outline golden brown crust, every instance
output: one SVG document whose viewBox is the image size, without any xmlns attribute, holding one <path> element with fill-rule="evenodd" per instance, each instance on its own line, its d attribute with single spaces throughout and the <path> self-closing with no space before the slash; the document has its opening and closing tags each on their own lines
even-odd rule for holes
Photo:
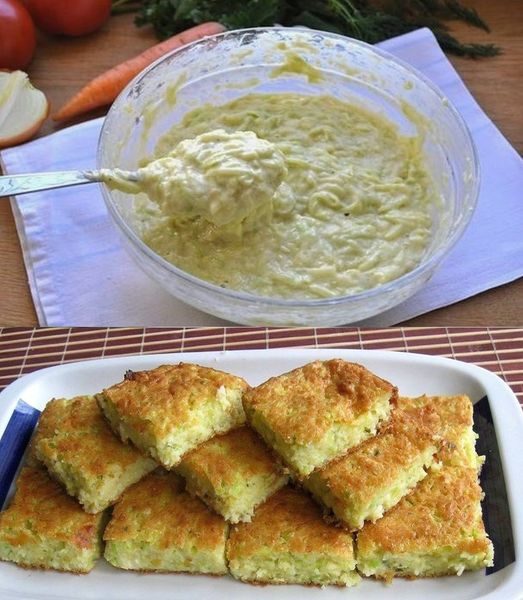
<svg viewBox="0 0 523 600">
<path fill-rule="evenodd" d="M 468 457 L 464 454 L 463 437 L 471 433 L 473 425 L 473 407 L 471 401 L 467 395 L 444 396 L 428 396 L 424 395 L 417 398 L 398 398 L 398 406 L 408 409 L 429 406 L 433 408 L 437 422 L 437 432 L 441 439 L 441 445 L 437 458 L 445 464 L 464 465 L 472 466 Z"/>
<path fill-rule="evenodd" d="M 425 579 L 434 579 L 442 577 L 451 576 L 456 576 L 456 570 L 450 568 L 447 570 L 432 574 L 424 574 L 422 577 Z M 413 581 L 421 577 L 407 574 L 398 574 L 394 573 L 394 578 L 407 579 L 405 580 Z"/>
<path fill-rule="evenodd" d="M 383 552 L 395 553 L 429 552 L 446 546 L 473 554 L 488 551 L 489 546 L 481 516 L 480 503 L 483 495 L 480 487 L 475 469 L 467 467 L 444 466 L 439 470 L 431 471 L 410 494 L 405 497 L 381 519 L 374 523 L 366 524 L 358 534 L 357 543 L 359 552 L 367 554 L 376 548 Z"/>
<path fill-rule="evenodd" d="M 115 435 L 106 421 L 94 397 L 80 396 L 70 400 L 62 399 L 53 399 L 46 406 L 42 414 L 32 443 L 36 450 L 36 455 L 46 463 L 50 460 L 66 461 L 85 478 L 112 476 L 115 464 L 123 469 L 143 459 L 142 455 L 132 446 L 122 443 Z"/>
<path fill-rule="evenodd" d="M 219 578 L 224 576 L 228 573 L 210 573 L 206 572 L 181 570 L 157 569 L 149 568 L 145 569 L 137 568 L 131 568 L 118 566 L 117 568 L 122 569 L 136 573 L 141 573 L 147 575 L 151 574 L 160 575 L 182 574 L 186 575 L 189 573 L 192 575 L 204 576 L 214 578 Z"/>
<path fill-rule="evenodd" d="M 224 485 L 232 485 L 238 476 L 248 478 L 257 475 L 278 475 L 280 471 L 267 447 L 255 433 L 249 427 L 243 426 L 225 434 L 216 436 L 184 456 L 181 466 L 194 472 L 197 477 L 206 477 L 216 489 Z"/>
<path fill-rule="evenodd" d="M 256 553 L 263 547 L 267 547 L 276 552 L 307 553 L 311 552 L 337 554 L 349 560 L 353 560 L 353 540 L 351 534 L 341 529 L 329 526 L 323 521 L 321 509 L 307 496 L 299 491 L 287 486 L 277 492 L 257 509 L 251 522 L 238 524 L 232 527 L 228 543 L 228 558 L 232 559 L 239 556 L 245 558 Z"/>
<path fill-rule="evenodd" d="M 396 393 L 394 386 L 370 372 L 365 367 L 339 359 L 333 359 L 326 361 L 316 361 L 282 375 L 272 378 L 245 394 L 243 401 L 247 416 L 255 410 L 261 413 L 271 429 L 278 432 L 286 442 L 294 442 L 305 444 L 318 441 L 334 423 L 349 424 L 356 418 L 374 407 L 377 397 L 388 395 L 391 399 Z"/>
<path fill-rule="evenodd" d="M 153 422 L 156 433 L 161 437 L 175 426 L 182 424 L 188 420 L 191 410 L 215 399 L 218 388 L 225 387 L 245 391 L 249 386 L 242 378 L 210 368 L 188 363 L 181 363 L 173 365 L 163 365 L 152 370 L 136 372 L 128 371 L 123 381 L 103 391 L 103 395 L 110 401 L 120 415 L 124 415 L 129 422 L 138 432 L 143 431 L 147 424 Z"/>
<path fill-rule="evenodd" d="M 279 585 L 281 586 L 290 584 L 287 582 L 278 581 L 267 579 L 259 579 L 255 580 L 238 577 L 234 577 L 241 581 L 249 584 L 255 586 L 261 587 L 265 587 L 269 585 Z M 314 588 L 324 588 L 326 584 L 318 584 L 309 582 L 305 583 L 300 582 L 299 585 L 303 587 Z M 329 582 L 329 587 L 347 588 L 346 584 L 339 583 L 333 582 Z"/>
<path fill-rule="evenodd" d="M 436 411 L 441 421 L 449 426 L 473 427 L 473 408 L 472 403 L 469 397 L 465 395 L 443 396 L 431 396 L 423 395 L 417 398 L 403 397 L 398 397 L 398 407 L 403 408 L 410 409 L 414 407 L 432 406 Z"/>
<path fill-rule="evenodd" d="M 431 405 L 411 408 L 394 408 L 390 419 L 377 436 L 372 437 L 348 452 L 346 455 L 332 461 L 326 466 L 314 472 L 312 476 L 324 482 L 335 498 L 343 499 L 348 489 L 352 498 L 364 501 L 377 490 L 394 484 L 399 472 L 405 469 L 424 451 L 431 446 L 435 447 L 439 421 L 435 410 Z"/>
<path fill-rule="evenodd" d="M 223 545 L 227 529 L 227 525 L 223 518 L 212 512 L 198 499 L 180 490 L 180 479 L 172 474 L 165 475 L 153 473 L 128 489 L 114 508 L 112 517 L 104 533 L 104 541 L 127 541 L 136 542 L 145 541 L 164 549 L 174 546 L 193 545 L 200 549 L 215 549 Z"/>
<path fill-rule="evenodd" d="M 11 545 L 17 546 L 41 544 L 48 540 L 62 541 L 75 546 L 79 549 L 87 549 L 96 547 L 102 515 L 93 515 L 85 513 L 77 502 L 66 494 L 58 483 L 52 480 L 42 468 L 24 467 L 18 477 L 16 491 L 10 506 L 0 514 L 0 539 Z"/>
<path fill-rule="evenodd" d="M 437 573 L 431 574 L 415 575 L 404 573 L 390 571 L 389 573 L 378 574 L 367 576 L 378 581 L 383 581 L 389 584 L 395 579 L 402 579 L 412 581 L 422 578 L 425 579 L 433 579 L 448 576 L 456 576 L 456 570 L 451 568 L 446 571 L 442 571 Z"/>
</svg>

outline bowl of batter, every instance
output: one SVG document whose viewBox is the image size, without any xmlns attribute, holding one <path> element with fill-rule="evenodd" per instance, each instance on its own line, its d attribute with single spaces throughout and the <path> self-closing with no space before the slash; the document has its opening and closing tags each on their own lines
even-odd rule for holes
<svg viewBox="0 0 523 600">
<path fill-rule="evenodd" d="M 171 294 L 202 310 L 237 323 L 261 325 L 339 325 L 358 321 L 395 306 L 416 292 L 426 282 L 468 225 L 477 199 L 479 175 L 474 146 L 462 119 L 437 88 L 407 65 L 384 52 L 360 42 L 329 33 L 284 28 L 232 31 L 196 42 L 161 59 L 137 77 L 113 104 L 100 135 L 98 167 L 139 171 L 140 186 L 109 180 L 103 190 L 107 206 L 127 248 L 140 267 Z"/>
</svg>

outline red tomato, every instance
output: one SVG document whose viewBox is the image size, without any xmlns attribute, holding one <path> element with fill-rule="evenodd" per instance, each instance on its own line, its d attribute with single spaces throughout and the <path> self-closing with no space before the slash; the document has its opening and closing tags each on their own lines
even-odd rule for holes
<svg viewBox="0 0 523 600">
<path fill-rule="evenodd" d="M 24 0 L 37 26 L 45 32 L 53 34 L 64 34 L 70 36 L 79 36 L 90 33 L 98 29 L 110 16 L 111 0 Z"/>
<path fill-rule="evenodd" d="M 19 69 L 23 70 L 30 62 L 33 56 L 36 44 L 36 37 L 34 24 L 28 11 L 18 0 L 0 0 L 0 69 L 5 69 L 14 70 Z"/>
</svg>

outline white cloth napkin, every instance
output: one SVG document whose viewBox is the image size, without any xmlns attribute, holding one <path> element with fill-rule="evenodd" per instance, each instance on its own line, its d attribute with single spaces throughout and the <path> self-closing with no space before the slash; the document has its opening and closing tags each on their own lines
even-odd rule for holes
<svg viewBox="0 0 523 600">
<path fill-rule="evenodd" d="M 107 214 L 100 192 L 95 185 L 28 195 L 14 199 L 12 204 L 39 323 L 43 326 L 163 326 L 224 324 L 219 319 L 205 314 L 170 296 L 144 274 L 127 255 Z M 461 113 L 471 130 L 480 158 L 482 177 L 479 204 L 467 231 L 429 283 L 413 297 L 399 306 L 364 322 L 369 326 L 388 326 L 461 300 L 486 290 L 514 280 L 523 275 L 523 161 L 477 104 L 443 53 L 429 29 L 423 29 L 383 42 L 380 46 L 414 66 L 438 85 Z M 39 171 L 94 168 L 97 139 L 103 119 L 95 119 L 1 153 L 5 171 L 10 174 Z"/>
</svg>

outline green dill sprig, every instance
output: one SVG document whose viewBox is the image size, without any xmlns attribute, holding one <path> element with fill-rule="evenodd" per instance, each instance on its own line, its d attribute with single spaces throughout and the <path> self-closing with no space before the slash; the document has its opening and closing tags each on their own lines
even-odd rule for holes
<svg viewBox="0 0 523 600">
<path fill-rule="evenodd" d="M 376 43 L 394 36 L 400 35 L 421 27 L 429 27 L 444 50 L 458 55 L 476 58 L 500 54 L 500 48 L 494 44 L 462 43 L 449 32 L 447 21 L 458 20 L 489 33 L 489 27 L 481 18 L 475 9 L 463 6 L 459 0 L 385 0 L 376 2 L 363 0 L 113 0 L 113 12 L 121 12 L 138 9 L 136 20 L 137 26 L 152 25 L 159 37 L 165 38 L 193 25 L 208 21 L 218 21 L 230 29 L 266 26 L 278 23 L 285 25 L 300 25 L 342 34 L 371 43 Z"/>
<path fill-rule="evenodd" d="M 446 0 L 445 5 L 450 14 L 449 18 L 453 17 L 490 33 L 490 29 L 488 26 L 481 18 L 475 9 L 463 6 L 461 3 L 455 0 Z"/>
</svg>

